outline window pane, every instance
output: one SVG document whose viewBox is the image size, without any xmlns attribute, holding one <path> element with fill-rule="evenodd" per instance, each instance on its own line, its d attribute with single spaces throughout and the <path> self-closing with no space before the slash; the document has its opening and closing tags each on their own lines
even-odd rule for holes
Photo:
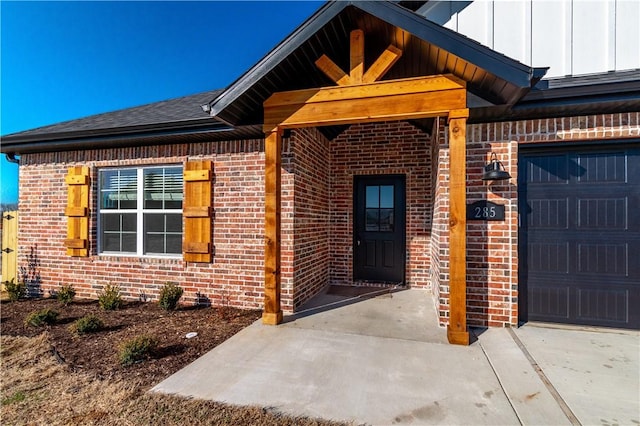
<svg viewBox="0 0 640 426">
<path fill-rule="evenodd" d="M 166 217 L 166 227 L 168 232 L 173 232 L 182 233 L 182 215 L 178 214 L 167 214 Z"/>
<path fill-rule="evenodd" d="M 144 209 L 182 209 L 183 190 L 182 169 L 178 167 L 176 168 L 153 168 L 144 170 Z"/>
<path fill-rule="evenodd" d="M 160 234 L 146 234 L 145 237 L 145 253 L 151 253 L 160 254 L 165 252 L 164 247 L 164 235 Z"/>
<path fill-rule="evenodd" d="M 394 231 L 394 209 L 380 209 L 380 231 Z"/>
<path fill-rule="evenodd" d="M 100 172 L 100 209 L 136 209 L 137 187 L 136 169 L 125 169 L 123 170 L 105 170 Z"/>
<path fill-rule="evenodd" d="M 136 253 L 136 234 L 134 233 L 123 233 L 122 236 L 122 252 Z"/>
<path fill-rule="evenodd" d="M 119 252 L 136 253 L 136 214 L 106 214 L 102 213 L 100 217 L 101 227 L 101 242 L 102 246 L 101 251 L 114 252 Z"/>
<path fill-rule="evenodd" d="M 163 169 L 144 169 L 144 209 L 163 209 Z"/>
<path fill-rule="evenodd" d="M 380 206 L 379 195 L 379 186 L 366 186 L 366 207 L 369 208 L 377 208 Z"/>
<path fill-rule="evenodd" d="M 180 214 L 144 214 L 144 250 L 145 254 L 177 254 L 181 253 L 182 247 L 182 225 L 181 221 L 182 217 Z"/>
<path fill-rule="evenodd" d="M 101 214 L 101 224 L 104 231 L 120 231 L 120 216 L 122 215 L 116 214 Z"/>
<path fill-rule="evenodd" d="M 183 172 L 181 167 L 165 168 L 164 195 L 165 209 L 182 209 L 183 195 Z"/>
<path fill-rule="evenodd" d="M 182 235 L 174 235 L 168 234 L 166 240 L 166 254 L 182 254 Z"/>
<path fill-rule="evenodd" d="M 380 186 L 380 208 L 394 208 L 394 185 L 389 185 L 387 186 Z"/>
<path fill-rule="evenodd" d="M 366 231 L 378 231 L 379 229 L 378 222 L 379 224 L 379 213 L 378 209 L 373 208 L 375 209 L 366 209 Z"/>
<path fill-rule="evenodd" d="M 116 252 L 120 252 L 120 233 L 104 233 L 101 238 L 102 244 L 102 251 Z"/>
<path fill-rule="evenodd" d="M 144 217 L 145 229 L 145 233 L 152 232 L 164 232 L 164 215 L 160 214 L 145 214 Z"/>
<path fill-rule="evenodd" d="M 122 218 L 122 230 L 125 231 L 132 232 L 136 232 L 137 225 L 136 216 L 135 214 L 124 214 L 120 215 Z"/>
</svg>

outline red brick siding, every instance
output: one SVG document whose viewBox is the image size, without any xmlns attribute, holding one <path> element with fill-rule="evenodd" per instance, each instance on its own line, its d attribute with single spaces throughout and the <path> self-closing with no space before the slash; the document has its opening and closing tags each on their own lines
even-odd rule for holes
<svg viewBox="0 0 640 426">
<path fill-rule="evenodd" d="M 431 190 L 431 142 L 429 136 L 421 130 L 406 122 L 387 122 L 353 125 L 330 144 L 331 166 L 331 257 L 330 282 L 336 284 L 351 284 L 353 280 L 353 259 L 352 255 L 353 233 L 353 179 L 354 175 L 406 174 L 406 237 L 408 256 L 406 267 L 406 280 L 413 287 L 427 288 L 430 284 L 430 248 L 432 201 Z"/>
<path fill-rule="evenodd" d="M 165 281 L 177 282 L 186 289 L 185 300 L 191 302 L 209 300 L 212 304 L 256 308 L 263 306 L 264 206 L 264 141 L 249 140 L 22 155 L 20 171 L 19 266 L 26 266 L 28 253 L 33 249 L 38 261 L 39 289 L 44 295 L 64 284 L 74 284 L 81 297 L 94 297 L 106 283 L 120 284 L 127 297 L 154 300 Z M 412 287 L 432 287 L 442 326 L 448 322 L 448 185 L 449 163 L 446 121 L 436 120 L 433 143 L 427 134 L 407 123 L 397 122 L 354 125 L 330 143 L 315 129 L 295 131 L 283 143 L 282 206 L 282 302 L 284 311 L 289 313 L 329 283 L 346 284 L 352 283 L 353 175 L 405 174 L 407 186 L 407 280 Z M 640 137 L 640 112 L 631 113 L 468 125 L 467 201 L 488 199 L 506 205 L 505 222 L 469 222 L 467 242 L 468 319 L 471 326 L 501 326 L 517 324 L 518 307 L 517 204 L 517 157 L 520 144 L 551 143 L 563 144 Z M 212 197 L 215 210 L 213 229 L 215 256 L 212 264 L 188 264 L 178 259 L 99 256 L 96 252 L 96 194 L 97 170 L 102 167 L 180 163 L 193 158 L 213 159 L 215 180 Z M 87 258 L 66 257 L 63 241 L 66 237 L 66 186 L 63 180 L 68 167 L 85 164 L 91 168 L 91 255 Z M 487 183 L 481 181 L 482 167 L 494 151 L 512 176 L 510 181 Z"/>
<path fill-rule="evenodd" d="M 64 284 L 74 284 L 80 297 L 94 297 L 106 283 L 119 284 L 127 298 L 156 299 L 160 287 L 167 281 L 177 282 L 186 289 L 184 299 L 188 302 L 200 301 L 249 308 L 259 308 L 263 306 L 264 206 L 264 144 L 262 140 L 189 144 L 23 155 L 20 170 L 20 206 L 21 214 L 19 228 L 20 265 L 24 267 L 29 249 L 34 248 L 39 261 L 40 289 L 44 295 Z M 213 223 L 214 261 L 210 264 L 188 264 L 178 259 L 138 258 L 97 255 L 96 242 L 96 198 L 97 172 L 100 167 L 180 163 L 192 158 L 208 158 L 214 161 L 215 182 L 212 197 L 216 216 Z M 63 214 L 66 203 L 66 186 L 63 180 L 68 167 L 79 164 L 91 166 L 91 255 L 87 258 L 74 258 L 66 256 L 63 241 L 66 237 L 66 219 Z"/>
<path fill-rule="evenodd" d="M 326 287 L 329 282 L 330 241 L 329 236 L 329 203 L 330 195 L 329 141 L 316 129 L 303 129 L 292 132 L 291 142 L 293 146 L 294 166 L 295 212 L 293 237 L 294 255 L 294 283 L 293 306 L 297 308 Z"/>
</svg>

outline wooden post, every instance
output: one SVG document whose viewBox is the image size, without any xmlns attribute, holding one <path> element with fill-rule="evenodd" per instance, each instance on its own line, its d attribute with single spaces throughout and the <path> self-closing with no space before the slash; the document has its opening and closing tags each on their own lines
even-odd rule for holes
<svg viewBox="0 0 640 426">
<path fill-rule="evenodd" d="M 466 322 L 466 120 L 468 116 L 468 109 L 449 111 L 450 188 L 450 214 L 449 218 L 450 272 L 449 295 L 450 311 L 449 324 L 447 328 L 448 341 L 452 344 L 469 345 L 469 335 Z"/>
<path fill-rule="evenodd" d="M 281 159 L 282 129 L 277 127 L 266 134 L 265 141 L 265 279 L 264 310 L 262 318 L 264 324 L 273 325 L 281 324 L 283 318 L 280 301 L 281 285 L 280 255 L 281 213 Z"/>
</svg>

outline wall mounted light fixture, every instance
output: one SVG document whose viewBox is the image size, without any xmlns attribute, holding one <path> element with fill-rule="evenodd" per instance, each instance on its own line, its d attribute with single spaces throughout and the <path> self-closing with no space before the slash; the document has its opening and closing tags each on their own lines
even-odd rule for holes
<svg viewBox="0 0 640 426">
<path fill-rule="evenodd" d="M 482 180 L 506 180 L 511 178 L 510 174 L 506 171 L 503 164 L 497 159 L 497 156 L 493 151 L 490 156 L 490 160 L 489 164 L 485 165 Z"/>
</svg>

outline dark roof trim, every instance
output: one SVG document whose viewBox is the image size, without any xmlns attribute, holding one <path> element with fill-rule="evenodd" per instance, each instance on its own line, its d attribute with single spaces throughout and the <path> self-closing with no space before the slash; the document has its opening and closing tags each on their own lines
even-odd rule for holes
<svg viewBox="0 0 640 426">
<path fill-rule="evenodd" d="M 353 2 L 355 6 L 369 13 L 380 17 L 391 24 L 411 33 L 423 40 L 437 46 L 462 59 L 482 68 L 498 77 L 522 88 L 529 88 L 533 86 L 532 82 L 534 78 L 541 79 L 549 68 L 532 68 L 493 50 L 470 38 L 430 21 L 423 17 L 393 3 L 379 1 L 365 2 Z"/>
<path fill-rule="evenodd" d="M 610 113 L 620 113 L 636 111 L 640 110 L 640 68 L 639 70 L 617 71 L 587 75 L 553 78 L 542 81 L 519 102 L 509 109 L 504 106 L 486 107 L 471 109 L 469 122 L 474 123 L 556 117 Z"/>
<path fill-rule="evenodd" d="M 152 141 L 161 141 L 168 138 L 187 135 L 199 135 L 225 133 L 232 133 L 234 129 L 220 122 L 208 118 L 189 123 L 183 122 L 148 125 L 114 129 L 80 132 L 69 132 L 38 136 L 27 135 L 14 137 L 9 143 L 3 140 L 1 152 L 21 155 L 29 153 L 67 150 L 96 149 L 114 146 L 133 145 L 137 142 Z"/>
<path fill-rule="evenodd" d="M 121 136 L 138 136 L 142 134 L 153 135 L 182 132 L 187 133 L 204 130 L 209 131 L 228 131 L 233 129 L 223 123 L 211 120 L 211 118 L 196 120 L 178 121 L 135 126 L 131 126 L 116 128 L 98 129 L 82 131 L 71 131 L 45 134 L 41 135 L 21 134 L 16 134 L 10 137 L 10 142 L 6 143 L 6 137 L 3 141 L 3 145 L 19 145 L 34 141 L 45 142 L 59 140 L 94 139 L 102 137 Z"/>
</svg>

